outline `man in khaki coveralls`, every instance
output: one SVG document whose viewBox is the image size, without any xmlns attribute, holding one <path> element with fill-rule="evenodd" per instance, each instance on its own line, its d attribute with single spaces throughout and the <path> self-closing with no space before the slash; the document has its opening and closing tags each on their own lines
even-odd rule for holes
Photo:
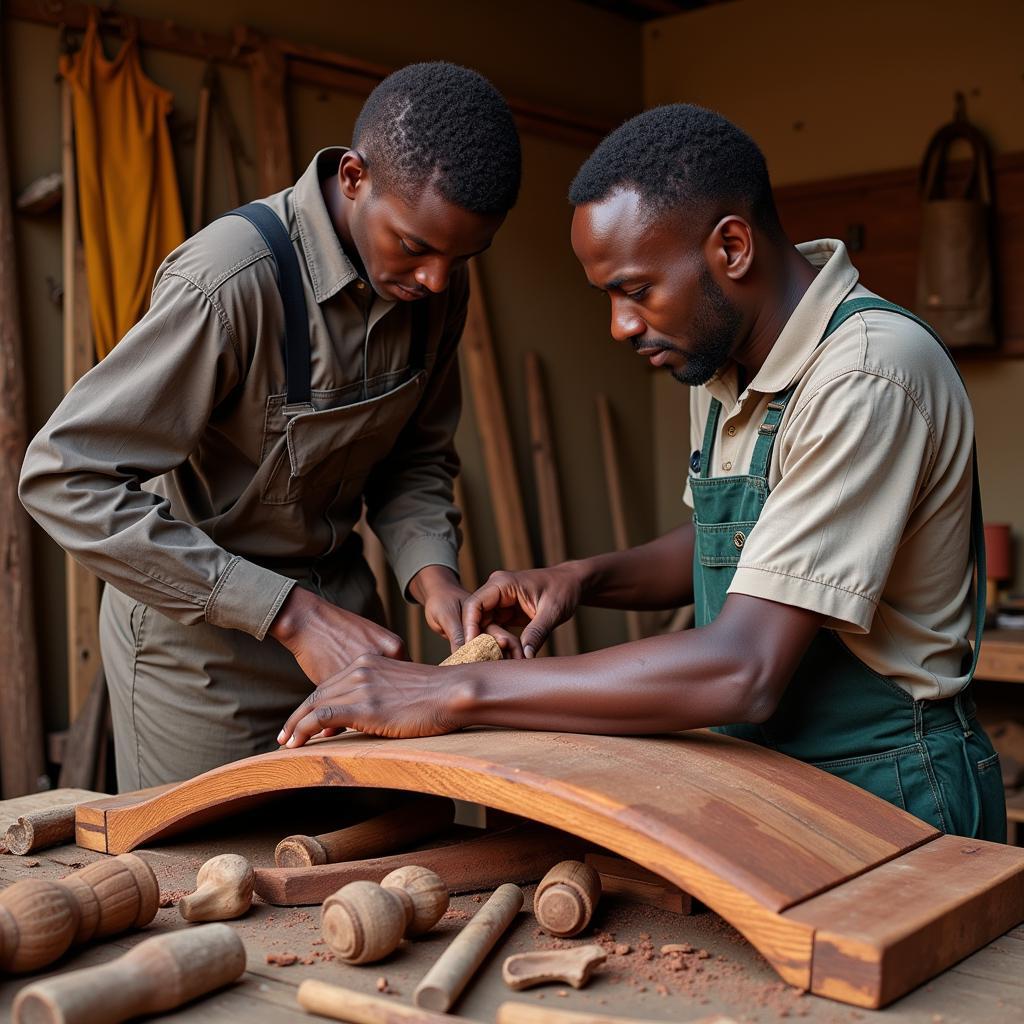
<svg viewBox="0 0 1024 1024">
<path fill-rule="evenodd" d="M 842 243 L 826 239 L 794 246 L 779 223 L 763 155 L 751 139 L 718 114 L 683 104 L 648 110 L 611 133 L 586 162 L 572 185 L 572 245 L 590 284 L 609 296 L 612 336 L 690 388 L 691 440 L 677 439 L 693 521 L 645 545 L 536 570 L 496 573 L 465 605 L 467 637 L 489 623 L 519 621 L 527 660 L 438 668 L 366 656 L 308 697 L 286 722 L 282 740 L 294 747 L 324 727 L 350 727 L 385 736 L 427 735 L 475 725 L 646 735 L 709 725 L 815 765 L 907 810 L 945 832 L 997 840 L 1005 838 L 1005 808 L 997 755 L 976 718 L 970 690 L 984 610 L 984 545 L 970 401 L 952 358 L 926 324 L 863 287 Z M 531 659 L 550 631 L 582 605 L 633 609 L 673 608 L 693 601 L 697 628 L 571 658 Z"/>
<path fill-rule="evenodd" d="M 429 626 L 459 645 L 464 592 L 457 577 L 458 513 L 451 500 L 458 463 L 452 442 L 461 407 L 456 349 L 467 312 L 467 259 L 486 249 L 518 195 L 520 145 L 507 105 L 486 79 L 467 69 L 436 63 L 409 66 L 386 79 L 369 97 L 356 125 L 353 147 L 321 150 L 294 186 L 253 205 L 272 212 L 299 285 L 288 304 L 282 262 L 247 215 L 221 217 L 170 254 L 157 273 L 150 310 L 106 358 L 73 388 L 29 448 L 20 485 L 24 505 L 60 545 L 107 582 L 101 612 L 101 644 L 113 711 L 119 788 L 132 789 L 186 778 L 226 762 L 271 748 L 285 715 L 309 692 L 366 652 L 403 657 L 401 640 L 382 626 L 375 584 L 353 530 L 364 502 L 403 592 L 423 604 Z M 296 345 L 286 305 L 308 326 L 308 354 Z M 308 390 L 293 398 L 304 373 Z"/>
</svg>

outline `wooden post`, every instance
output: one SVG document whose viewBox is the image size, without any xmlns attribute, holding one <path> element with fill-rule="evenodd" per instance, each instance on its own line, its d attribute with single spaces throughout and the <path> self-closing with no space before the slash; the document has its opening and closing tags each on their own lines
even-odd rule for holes
<svg viewBox="0 0 1024 1024">
<path fill-rule="evenodd" d="M 479 585 L 479 578 L 473 549 L 468 510 L 466 503 L 465 491 L 461 476 L 455 479 L 454 486 L 454 499 L 456 505 L 462 513 L 462 543 L 458 556 L 460 576 L 463 587 L 471 592 L 476 590 Z"/>
<path fill-rule="evenodd" d="M 531 442 L 538 502 L 544 563 L 548 566 L 564 562 L 567 557 L 564 527 L 556 460 L 546 392 L 539 358 L 535 352 L 527 352 L 526 357 L 526 382 Z M 561 656 L 579 654 L 579 644 L 575 619 L 570 619 L 555 630 L 552 636 L 552 643 L 555 654 Z"/>
<path fill-rule="evenodd" d="M 5 670 L 0 688 L 0 787 L 4 799 L 38 791 L 44 772 L 42 716 L 34 625 L 29 520 L 18 499 L 17 486 L 27 440 L 25 382 L 14 245 L 13 213 L 10 200 L 12 186 L 6 130 L 6 97 L 0 80 L 0 310 L 0 436 L 0 662 Z"/>
<path fill-rule="evenodd" d="M 197 232 L 205 225 L 204 212 L 204 202 L 206 187 L 206 174 L 211 103 L 212 98 L 214 65 L 208 64 L 203 77 L 198 100 L 195 136 L 191 230 L 193 234 Z"/>
<path fill-rule="evenodd" d="M 77 381 L 95 362 L 83 247 L 78 237 L 77 189 L 74 147 L 72 94 L 68 81 L 62 81 L 62 165 L 64 180 L 62 215 L 63 275 L 63 333 L 64 391 L 69 391 Z M 85 702 L 100 663 L 98 623 L 100 597 L 99 580 L 70 556 L 66 556 L 66 577 L 68 708 L 69 721 L 73 722 Z"/>
<path fill-rule="evenodd" d="M 513 570 L 532 568 L 533 562 L 519 480 L 482 289 L 479 270 L 476 259 L 469 262 L 470 284 L 469 307 L 461 344 L 470 385 L 482 446 L 504 569 Z"/>
<path fill-rule="evenodd" d="M 249 67 L 253 98 L 260 195 L 268 195 L 294 184 L 285 97 L 287 72 L 286 59 L 280 47 L 251 29 L 243 28 L 235 33 L 240 46 L 248 51 L 246 57 Z"/>
<path fill-rule="evenodd" d="M 596 399 L 602 444 L 602 449 L 608 495 L 616 548 L 621 551 L 629 548 L 629 544 L 619 463 L 613 422 L 610 405 L 606 394 L 597 394 Z M 639 640 L 642 635 L 639 612 L 635 611 L 627 611 L 626 616 L 628 636 L 630 641 Z"/>
</svg>

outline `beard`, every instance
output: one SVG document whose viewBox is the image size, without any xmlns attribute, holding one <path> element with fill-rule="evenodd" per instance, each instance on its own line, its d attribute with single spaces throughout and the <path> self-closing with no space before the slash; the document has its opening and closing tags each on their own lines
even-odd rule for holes
<svg viewBox="0 0 1024 1024">
<path fill-rule="evenodd" d="M 738 339 L 742 323 L 741 313 L 727 298 L 704 265 L 699 278 L 700 298 L 693 320 L 690 334 L 694 339 L 693 351 L 686 351 L 662 339 L 631 339 L 634 349 L 657 347 L 680 353 L 685 359 L 685 366 L 670 371 L 674 379 L 689 386 L 700 386 L 707 383 L 726 363 Z"/>
</svg>

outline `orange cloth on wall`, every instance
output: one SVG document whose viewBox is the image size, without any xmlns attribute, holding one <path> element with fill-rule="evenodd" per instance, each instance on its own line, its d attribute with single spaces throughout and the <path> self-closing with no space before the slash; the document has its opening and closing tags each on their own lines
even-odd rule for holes
<svg viewBox="0 0 1024 1024">
<path fill-rule="evenodd" d="M 114 60 L 107 60 L 103 52 L 96 12 L 92 12 L 81 50 L 60 60 L 60 71 L 72 88 L 79 212 L 97 357 L 102 359 L 147 310 L 154 273 L 165 256 L 185 239 L 185 230 L 167 119 L 172 107 L 173 95 L 150 80 L 141 69 L 137 37 L 133 31 Z"/>
</svg>

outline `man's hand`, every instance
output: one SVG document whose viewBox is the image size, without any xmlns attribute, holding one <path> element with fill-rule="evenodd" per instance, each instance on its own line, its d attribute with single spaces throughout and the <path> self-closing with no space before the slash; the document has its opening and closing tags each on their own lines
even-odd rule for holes
<svg viewBox="0 0 1024 1024">
<path fill-rule="evenodd" d="M 469 700 L 470 685 L 459 671 L 470 666 L 441 668 L 391 660 L 364 654 L 346 669 L 313 691 L 289 717 L 277 740 L 286 747 L 297 747 L 321 732 L 329 736 L 347 727 L 371 735 L 392 738 L 406 738 L 438 735 L 459 729 L 458 708 Z"/>
<path fill-rule="evenodd" d="M 370 654 L 405 660 L 406 654 L 401 638 L 388 630 L 360 616 L 337 607 L 298 586 L 292 589 L 271 625 L 269 632 L 291 652 L 305 673 L 317 687 L 350 666 L 361 655 Z"/>
<path fill-rule="evenodd" d="M 450 568 L 438 565 L 428 565 L 419 571 L 409 583 L 409 590 L 414 599 L 423 606 L 426 622 L 431 630 L 448 640 L 452 653 L 462 646 L 466 640 L 463 624 L 464 604 L 470 595 Z M 505 657 L 519 658 L 523 656 L 519 638 L 496 624 L 488 630 L 499 643 Z"/>
<path fill-rule="evenodd" d="M 532 658 L 555 628 L 573 615 L 581 601 L 583 588 L 583 574 L 578 563 L 568 562 L 548 568 L 513 572 L 499 571 L 492 574 L 486 583 L 464 602 L 463 621 L 466 639 L 470 640 L 485 630 L 491 632 L 494 626 L 525 625 L 520 638 L 525 657 Z"/>
</svg>

